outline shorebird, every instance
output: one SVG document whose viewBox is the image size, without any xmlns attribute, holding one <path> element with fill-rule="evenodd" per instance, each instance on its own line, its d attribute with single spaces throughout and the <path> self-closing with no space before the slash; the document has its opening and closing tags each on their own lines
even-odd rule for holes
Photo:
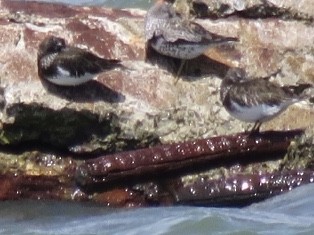
<svg viewBox="0 0 314 235">
<path fill-rule="evenodd" d="M 75 86 L 86 82 L 94 78 L 99 73 L 119 67 L 122 67 L 119 60 L 110 60 L 98 57 L 98 56 L 86 50 L 77 47 L 67 46 L 64 39 L 53 36 L 49 36 L 42 41 L 39 46 L 37 58 L 38 72 L 39 77 L 57 85 L 64 86 Z"/>
<path fill-rule="evenodd" d="M 242 121 L 255 123 L 251 131 L 252 134 L 258 132 L 262 123 L 272 119 L 287 109 L 290 105 L 308 98 L 303 92 L 304 90 L 314 86 L 309 84 L 302 84 L 295 86 L 280 86 L 271 82 L 267 78 L 253 79 L 249 79 L 243 69 L 237 68 L 231 68 L 227 73 L 221 84 L 220 91 L 220 98 L 223 104 L 223 105 L 230 115 Z"/>
<path fill-rule="evenodd" d="M 148 11 L 145 18 L 145 37 L 147 45 L 151 47 L 160 54 L 175 58 L 181 59 L 181 63 L 176 75 L 178 79 L 184 65 L 185 61 L 198 57 L 210 47 L 231 42 L 239 41 L 238 39 L 233 37 L 226 37 L 209 32 L 200 25 L 183 17 L 177 13 L 171 3 L 163 0 L 158 0 Z"/>
</svg>

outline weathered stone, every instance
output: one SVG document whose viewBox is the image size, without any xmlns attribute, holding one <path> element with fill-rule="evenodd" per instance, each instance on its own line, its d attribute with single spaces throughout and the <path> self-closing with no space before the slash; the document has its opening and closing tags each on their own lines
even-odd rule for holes
<svg viewBox="0 0 314 235">
<path fill-rule="evenodd" d="M 248 129 L 248 125 L 230 117 L 222 107 L 218 97 L 220 81 L 230 66 L 244 67 L 250 76 L 263 77 L 281 70 L 273 79 L 282 84 L 314 83 L 314 48 L 313 4 L 308 0 L 297 4 L 293 1 L 198 1 L 177 1 L 177 9 L 190 17 L 194 14 L 203 18 L 195 20 L 213 33 L 239 38 L 239 43 L 210 49 L 202 56 L 189 62 L 182 74 L 182 79 L 175 86 L 172 71 L 178 65 L 177 61 L 158 56 L 156 65 L 145 62 L 145 44 L 143 34 L 143 20 L 145 10 L 116 10 L 97 7 L 80 7 L 46 3 L 0 0 L 0 119 L 1 123 L 0 142 L 0 185 L 0 199 L 19 198 L 59 198 L 73 200 L 92 200 L 115 206 L 132 206 L 182 203 L 193 204 L 190 197 L 185 197 L 187 189 L 191 191 L 208 169 L 196 170 L 196 175 L 184 174 L 163 183 L 143 177 L 128 185 L 107 185 L 94 191 L 84 191 L 76 185 L 76 166 L 81 165 L 84 159 L 111 153 L 152 146 L 234 133 Z M 96 80 L 77 87 L 60 87 L 41 81 L 37 74 L 37 46 L 48 34 L 65 38 L 68 43 L 87 49 L 103 57 L 121 59 L 128 69 L 111 71 L 99 75 Z M 275 130 L 307 128 L 307 139 L 313 138 L 314 120 L 313 103 L 305 102 L 293 106 L 280 116 L 262 126 L 266 130 Z M 295 170 L 298 165 L 311 179 L 313 144 L 298 145 L 294 157 L 276 156 L 267 169 L 272 168 L 270 173 L 280 177 L 284 174 L 288 177 L 291 169 L 291 180 L 298 178 Z M 262 159 L 259 164 L 247 166 L 245 179 L 254 178 L 258 183 L 262 176 L 257 174 L 266 163 Z M 214 169 L 217 182 L 235 169 L 225 165 Z M 197 183 L 183 186 L 184 179 L 193 177 Z M 218 170 L 225 171 L 226 175 L 217 174 Z M 199 187 L 211 184 L 210 179 Z M 238 175 L 234 175 L 229 179 L 240 177 L 242 170 Z M 281 173 L 282 164 L 288 169 Z M 204 190 L 197 195 L 208 195 Z M 241 163 L 231 162 L 233 167 Z M 280 188 L 286 189 L 283 183 Z M 227 184 L 219 184 L 222 188 Z M 207 200 L 199 197 L 199 201 Z"/>
<path fill-rule="evenodd" d="M 307 0 L 296 2 L 292 0 L 283 1 L 279 0 L 223 0 L 219 1 L 209 0 L 188 0 L 190 6 L 195 12 L 198 16 L 207 17 L 218 17 L 234 15 L 238 15 L 242 17 L 258 19 L 256 18 L 264 18 L 273 17 L 286 19 L 305 20 L 309 21 L 313 21 L 314 13 L 314 8 L 311 0 Z M 181 0 L 177 0 L 178 3 Z"/>
</svg>

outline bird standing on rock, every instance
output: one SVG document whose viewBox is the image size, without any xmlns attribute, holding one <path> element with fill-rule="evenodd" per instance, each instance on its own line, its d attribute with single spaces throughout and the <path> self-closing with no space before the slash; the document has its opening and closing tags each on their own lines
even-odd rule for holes
<svg viewBox="0 0 314 235">
<path fill-rule="evenodd" d="M 38 73 L 39 77 L 57 85 L 64 86 L 75 86 L 86 82 L 94 78 L 99 73 L 119 67 L 124 67 L 120 64 L 120 60 L 109 60 L 101 58 L 86 50 L 77 47 L 67 46 L 64 39 L 53 36 L 49 36 L 40 43 L 37 57 Z"/>
<path fill-rule="evenodd" d="M 145 20 L 145 34 L 147 45 L 151 47 L 160 54 L 176 58 L 181 59 L 181 64 L 176 75 L 179 76 L 182 70 L 185 60 L 189 60 L 200 56 L 204 51 L 210 47 L 221 44 L 238 41 L 238 39 L 233 37 L 225 37 L 209 32 L 200 25 L 182 17 L 177 13 L 171 3 L 164 0 L 158 0 L 148 11 Z"/>
<path fill-rule="evenodd" d="M 232 116 L 244 122 L 254 122 L 255 124 L 252 129 L 251 133 L 259 132 L 259 129 L 262 123 L 271 119 L 272 119 L 287 109 L 290 105 L 308 98 L 303 92 L 307 88 L 314 87 L 310 84 L 302 84 L 295 86 L 280 86 L 265 79 L 248 79 L 243 69 L 237 68 L 231 68 L 227 73 L 221 84 L 220 93 L 220 98 L 225 108 L 229 113 Z"/>
</svg>

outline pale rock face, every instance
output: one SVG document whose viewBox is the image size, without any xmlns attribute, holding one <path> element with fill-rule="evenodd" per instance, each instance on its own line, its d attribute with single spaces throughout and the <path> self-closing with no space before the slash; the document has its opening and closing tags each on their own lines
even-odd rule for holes
<svg viewBox="0 0 314 235">
<path fill-rule="evenodd" d="M 51 128 L 35 123 L 27 134 L 16 132 L 14 138 L 1 132 L 1 141 L 5 143 L 11 141 L 15 144 L 25 141 L 50 143 L 67 148 L 70 152 L 83 153 L 99 150 L 106 151 L 125 150 L 131 142 L 137 148 L 153 144 L 156 139 L 162 143 L 176 142 L 218 135 L 230 134 L 248 129 L 248 125 L 232 118 L 225 112 L 219 99 L 219 84 L 230 65 L 244 68 L 250 76 L 260 77 L 266 76 L 281 68 L 281 72 L 273 79 L 278 83 L 291 84 L 307 82 L 314 83 L 314 71 L 313 67 L 314 55 L 314 24 L 306 17 L 313 17 L 314 12 L 312 0 L 305 0 L 299 4 L 294 0 L 268 0 L 280 9 L 291 9 L 291 17 L 287 20 L 280 16 L 259 19 L 241 16 L 239 12 L 259 5 L 265 1 L 203 1 L 213 10 L 222 9 L 220 4 L 225 2 L 232 7 L 221 15 L 233 14 L 232 18 L 223 18 L 215 20 L 203 19 L 195 20 L 206 29 L 216 34 L 239 38 L 239 43 L 209 49 L 204 56 L 190 61 L 182 79 L 174 87 L 174 77 L 170 72 L 156 65 L 145 63 L 145 43 L 143 22 L 146 11 L 140 10 L 117 10 L 95 7 L 78 7 L 44 3 L 0 0 L 0 77 L 2 92 L 3 107 L 0 117 L 1 127 L 14 126 L 18 120 L 23 127 L 23 116 L 28 109 L 40 122 L 43 113 L 48 112 L 60 114 L 83 115 L 84 127 L 77 128 L 78 141 L 57 142 L 62 137 L 66 138 L 69 133 L 63 129 L 58 132 L 60 138 L 52 138 L 59 125 L 65 127 L 74 124 L 76 119 L 65 115 L 64 119 Z M 73 88 L 51 87 L 41 82 L 37 73 L 37 49 L 39 44 L 48 34 L 64 38 L 70 44 L 87 49 L 102 57 L 122 60 L 127 69 L 110 71 L 99 75 L 97 80 Z M 314 129 L 314 113 L 313 104 L 294 105 L 279 116 L 262 126 L 262 130 L 269 129 L 280 130 L 290 128 L 303 128 Z M 55 116 L 51 115 L 49 121 L 53 122 Z M 91 116 L 91 125 L 86 124 Z M 295 17 L 299 13 L 304 18 Z M 65 168 L 60 167 L 58 174 Z M 169 61 L 161 59 L 167 65 Z M 81 136 L 84 131 L 89 134 Z"/>
<path fill-rule="evenodd" d="M 103 8 L 84 8 L 63 6 L 62 13 L 57 11 L 61 6 L 48 4 L 49 8 L 40 3 L 28 3 L 27 7 L 13 2 L 1 1 L 2 29 L 0 33 L 1 45 L 1 82 L 6 88 L 5 94 L 8 106 L 17 102 L 38 103 L 56 109 L 63 108 L 65 103 L 57 101 L 61 97 L 55 97 L 44 89 L 29 93 L 27 86 L 23 89 L 15 89 L 21 83 L 40 83 L 37 75 L 36 60 L 36 53 L 39 42 L 49 34 L 65 38 L 70 44 L 84 47 L 103 57 L 121 59 L 133 69 L 124 71 L 113 71 L 100 76 L 97 81 L 110 89 L 126 96 L 124 102 L 118 103 L 114 109 L 111 103 L 101 101 L 93 102 L 93 112 L 101 112 L 105 109 L 127 110 L 132 112 L 130 119 L 138 117 L 135 111 L 150 115 L 151 109 L 154 114 L 178 108 L 185 110 L 196 111 L 202 119 L 209 127 L 208 135 L 211 135 L 210 127 L 212 121 L 219 124 L 221 120 L 219 115 L 211 115 L 208 111 L 213 106 L 221 107 L 216 94 L 209 95 L 210 91 L 218 89 L 216 81 L 222 78 L 213 75 L 219 69 L 212 65 L 207 65 L 203 59 L 192 61 L 188 67 L 192 69 L 197 67 L 210 76 L 198 79 L 193 82 L 183 79 L 176 88 L 171 85 L 173 78 L 171 74 L 155 66 L 138 62 L 144 59 L 143 17 L 146 13 L 142 11 L 114 11 Z M 294 82 L 313 82 L 313 72 L 310 65 L 314 62 L 313 50 L 314 32 L 314 26 L 297 20 L 285 21 L 275 18 L 263 20 L 255 20 L 235 18 L 231 21 L 227 19 L 214 21 L 196 20 L 208 30 L 221 35 L 239 37 L 240 42 L 231 46 L 224 46 L 209 50 L 206 55 L 211 58 L 227 65 L 235 65 L 245 68 L 250 75 L 265 76 L 281 67 L 282 71 L 278 79 L 289 82 L 289 76 Z M 91 108 L 88 103 L 66 103 L 66 107 L 78 110 Z M 312 112 L 311 109 L 301 106 L 302 110 L 299 114 Z M 143 120 L 144 129 L 150 129 L 150 121 Z M 29 9 L 34 9 L 34 14 L 28 14 Z M 168 140 L 168 136 L 161 136 L 161 139 Z M 234 122 L 235 131 L 240 131 L 237 126 Z M 158 133 L 158 128 L 149 130 Z M 91 12 L 93 12 L 93 17 L 87 17 Z M 122 20 L 129 16 L 129 21 Z M 285 125 L 278 125 L 279 130 Z M 181 127 L 176 126 L 178 133 Z M 309 119 L 306 124 L 312 124 Z M 199 128 L 196 125 L 190 128 Z M 17 25 L 14 21 L 21 22 Z M 210 121 L 206 117 L 211 116 Z M 296 127 L 302 127 L 301 123 Z M 299 80 L 295 81 L 296 76 Z"/>
<path fill-rule="evenodd" d="M 213 106 L 221 107 L 218 97 L 212 90 L 218 90 L 217 82 L 222 78 L 225 71 L 201 58 L 190 62 L 188 68 L 192 70 L 198 68 L 207 75 L 192 81 L 184 78 L 176 87 L 172 86 L 173 77 L 171 73 L 157 67 L 142 62 L 144 55 L 143 20 L 145 12 L 140 10 L 124 11 L 114 11 L 103 8 L 97 8 L 87 7 L 83 8 L 62 6 L 62 11 L 57 11 L 61 6 L 52 4 L 28 3 L 27 7 L 23 4 L 14 2 L 2 1 L 1 6 L 1 29 L 0 35 L 1 45 L 1 69 L 0 73 L 2 86 L 6 87 L 4 93 L 8 105 L 12 105 L 17 102 L 36 103 L 55 109 L 60 109 L 66 107 L 77 110 L 90 109 L 94 112 L 102 112 L 107 109 L 114 110 L 118 113 L 126 111 L 131 112 L 129 119 L 137 119 L 138 113 L 145 115 L 157 115 L 165 110 L 172 110 L 176 109 L 197 112 L 200 118 L 191 128 L 198 128 L 198 121 L 208 124 L 208 136 L 212 134 L 210 126 L 212 122 L 218 124 L 224 122 L 219 115 L 209 113 Z M 213 21 L 205 20 L 196 20 L 204 27 L 211 32 L 227 36 L 239 37 L 240 42 L 231 46 L 224 46 L 208 50 L 205 55 L 222 63 L 232 66 L 236 65 L 245 68 L 250 75 L 259 76 L 265 76 L 279 69 L 283 70 L 275 79 L 290 83 L 289 77 L 294 82 L 313 82 L 314 71 L 311 66 L 314 60 L 313 50 L 314 32 L 314 26 L 297 20 L 284 21 L 275 17 L 263 20 L 244 19 L 235 17 L 232 21 L 227 19 Z M 114 71 L 98 76 L 98 83 L 124 96 L 124 101 L 114 104 L 97 99 L 91 107 L 89 103 L 63 102 L 60 98 L 50 93 L 44 88 L 30 92 L 28 86 L 35 83 L 40 89 L 40 82 L 37 74 L 36 61 L 37 48 L 39 43 L 48 34 L 65 38 L 70 44 L 85 48 L 103 57 L 121 59 L 132 69 L 123 71 Z M 142 128 L 154 132 L 158 132 L 159 125 L 152 129 L 151 121 L 144 119 L 142 123 Z M 309 107 L 300 105 L 300 116 L 313 112 Z M 239 131 L 238 122 L 234 121 L 234 130 L 227 131 Z M 278 118 L 278 129 L 284 128 L 285 124 L 280 124 L 280 118 Z M 169 140 L 170 135 L 161 136 L 161 140 Z M 19 83 L 28 83 L 22 90 Z M 307 120 L 305 126 L 312 125 L 311 120 Z M 180 126 L 176 126 L 175 129 L 180 133 Z M 219 78 L 213 74 L 222 74 Z M 129 21 L 122 20 L 129 16 Z M 296 127 L 303 127 L 300 122 Z M 33 14 L 27 14 L 32 9 Z M 194 138 L 198 136 L 191 136 L 187 138 Z M 84 92 L 93 94 L 93 91 Z M 185 128 L 181 131 L 190 131 Z"/>
</svg>

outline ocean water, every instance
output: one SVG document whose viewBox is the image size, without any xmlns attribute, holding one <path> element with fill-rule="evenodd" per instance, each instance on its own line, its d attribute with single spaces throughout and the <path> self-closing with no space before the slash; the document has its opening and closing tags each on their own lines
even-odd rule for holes
<svg viewBox="0 0 314 235">
<path fill-rule="evenodd" d="M 0 234 L 47 235 L 65 235 L 108 234 L 127 235 L 166 234 L 179 235 L 202 234 L 232 234 L 236 235 L 245 234 L 267 234 L 271 235 L 314 234 L 314 185 L 308 185 L 295 189 L 290 192 L 244 208 L 179 207 L 140 208 L 132 209 L 124 209 L 106 208 L 96 205 L 85 203 L 48 202 L 36 201 L 17 201 L 0 203 Z"/>
<path fill-rule="evenodd" d="M 43 201 L 31 201 L 25 200 L 0 202 L 0 234 L 51 235 L 81 235 L 92 234 L 125 235 L 170 234 L 174 235 L 207 234 L 233 235 L 248 234 L 267 234 L 271 235 L 314 234 L 314 185 L 308 185 L 295 189 L 290 192 L 244 208 L 179 207 L 140 208 L 126 209 L 108 208 L 98 205 L 87 203 L 79 203 Z M 63 0 L 58 0 L 62 3 L 80 5 L 92 5 L 119 8 L 125 8 L 129 7 L 147 9 L 153 2 L 149 0 Z"/>
</svg>

